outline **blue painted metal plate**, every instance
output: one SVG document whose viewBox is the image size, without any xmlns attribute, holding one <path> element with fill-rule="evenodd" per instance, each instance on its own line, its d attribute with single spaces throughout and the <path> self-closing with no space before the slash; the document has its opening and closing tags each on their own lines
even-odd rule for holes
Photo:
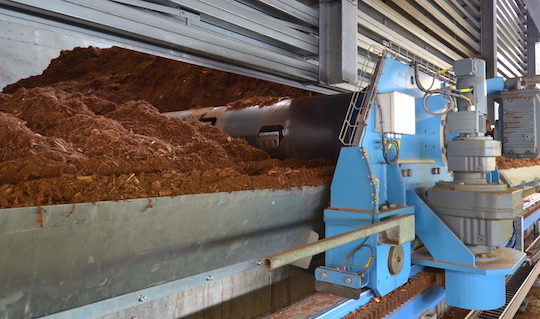
<svg viewBox="0 0 540 319">
<path fill-rule="evenodd" d="M 412 191 L 407 191 L 407 199 L 409 204 L 416 207 L 415 230 L 417 235 L 422 241 L 432 255 L 434 259 L 449 262 L 466 265 L 475 265 L 475 257 L 469 250 L 442 221 L 417 194 Z"/>
<path fill-rule="evenodd" d="M 324 282 L 343 286 L 351 288 L 360 289 L 366 286 L 366 280 L 363 280 L 362 276 L 355 272 L 349 272 L 341 270 L 338 270 L 326 267 L 318 267 L 315 271 L 315 276 L 316 280 Z"/>
<path fill-rule="evenodd" d="M 534 225 L 534 223 L 540 219 L 540 210 L 536 210 L 535 212 L 529 215 L 523 219 L 523 229 L 525 230 Z"/>
</svg>

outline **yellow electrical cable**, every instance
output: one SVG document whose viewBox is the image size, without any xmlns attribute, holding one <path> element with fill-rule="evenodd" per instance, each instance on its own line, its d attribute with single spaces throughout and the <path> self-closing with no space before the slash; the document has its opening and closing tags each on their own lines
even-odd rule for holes
<svg viewBox="0 0 540 319">
<path fill-rule="evenodd" d="M 366 269 L 366 271 L 369 267 L 374 257 L 372 254 L 368 259 L 365 265 L 364 264 L 364 269 Z"/>
<path fill-rule="evenodd" d="M 436 72 L 436 74 L 442 74 L 450 71 L 452 69 L 450 68 L 446 68 L 448 69 L 443 69 Z"/>
<path fill-rule="evenodd" d="M 461 95 L 460 93 L 459 97 L 464 99 L 468 101 L 468 102 L 472 102 L 472 100 L 471 99 L 464 95 Z"/>
<path fill-rule="evenodd" d="M 388 141 L 385 142 L 385 143 L 387 146 L 387 148 L 385 149 L 389 150 L 391 149 L 394 144 L 395 146 L 395 143 L 392 143 Z M 395 140 L 393 141 L 397 141 L 397 146 L 395 147 L 399 147 L 400 145 L 400 140 Z"/>
<path fill-rule="evenodd" d="M 468 93 L 473 91 L 473 88 L 465 88 L 467 89 L 462 89 L 458 90 L 458 92 L 463 93 Z"/>
</svg>

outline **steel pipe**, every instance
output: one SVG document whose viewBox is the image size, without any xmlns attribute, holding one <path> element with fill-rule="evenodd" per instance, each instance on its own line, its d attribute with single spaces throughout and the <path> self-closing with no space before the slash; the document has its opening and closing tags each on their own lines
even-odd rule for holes
<svg viewBox="0 0 540 319">
<path fill-rule="evenodd" d="M 311 244 L 306 245 L 294 248 L 272 255 L 265 257 L 266 266 L 270 269 L 275 269 L 294 262 L 301 259 L 319 254 L 326 251 L 352 242 L 377 233 L 393 228 L 398 227 L 399 231 L 399 240 L 397 244 L 401 244 L 413 240 L 415 235 L 414 226 L 414 215 L 410 214 L 390 219 L 371 225 L 363 227 L 353 231 L 320 240 Z"/>
</svg>

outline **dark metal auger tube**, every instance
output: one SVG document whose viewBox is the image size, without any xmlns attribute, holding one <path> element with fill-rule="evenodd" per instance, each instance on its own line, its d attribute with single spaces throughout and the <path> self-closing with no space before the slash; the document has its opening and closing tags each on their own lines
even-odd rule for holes
<svg viewBox="0 0 540 319">
<path fill-rule="evenodd" d="M 217 107 L 165 113 L 166 116 L 181 118 L 190 121 L 200 121 L 211 124 L 233 137 L 241 137 L 246 139 L 251 145 L 263 149 L 273 157 L 283 159 L 327 159 L 336 160 L 340 149 L 343 145 L 339 140 L 340 130 L 351 100 L 351 94 L 337 94 L 289 99 L 283 100 L 271 105 L 260 107 L 256 105 L 237 109 L 224 107 Z M 358 100 L 362 101 L 361 95 Z"/>
</svg>

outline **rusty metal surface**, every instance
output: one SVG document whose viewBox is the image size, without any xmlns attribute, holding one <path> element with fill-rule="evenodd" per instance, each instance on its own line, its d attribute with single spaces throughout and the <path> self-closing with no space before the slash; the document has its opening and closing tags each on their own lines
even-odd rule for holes
<svg viewBox="0 0 540 319">
<path fill-rule="evenodd" d="M 378 319 L 384 317 L 415 296 L 426 290 L 430 287 L 435 284 L 443 286 L 444 281 L 444 277 L 442 273 L 436 272 L 429 272 L 425 271 L 418 274 L 411 278 L 406 284 L 395 290 L 391 293 L 383 297 L 375 297 L 368 303 L 354 312 L 351 313 L 344 317 L 344 319 Z"/>
</svg>

